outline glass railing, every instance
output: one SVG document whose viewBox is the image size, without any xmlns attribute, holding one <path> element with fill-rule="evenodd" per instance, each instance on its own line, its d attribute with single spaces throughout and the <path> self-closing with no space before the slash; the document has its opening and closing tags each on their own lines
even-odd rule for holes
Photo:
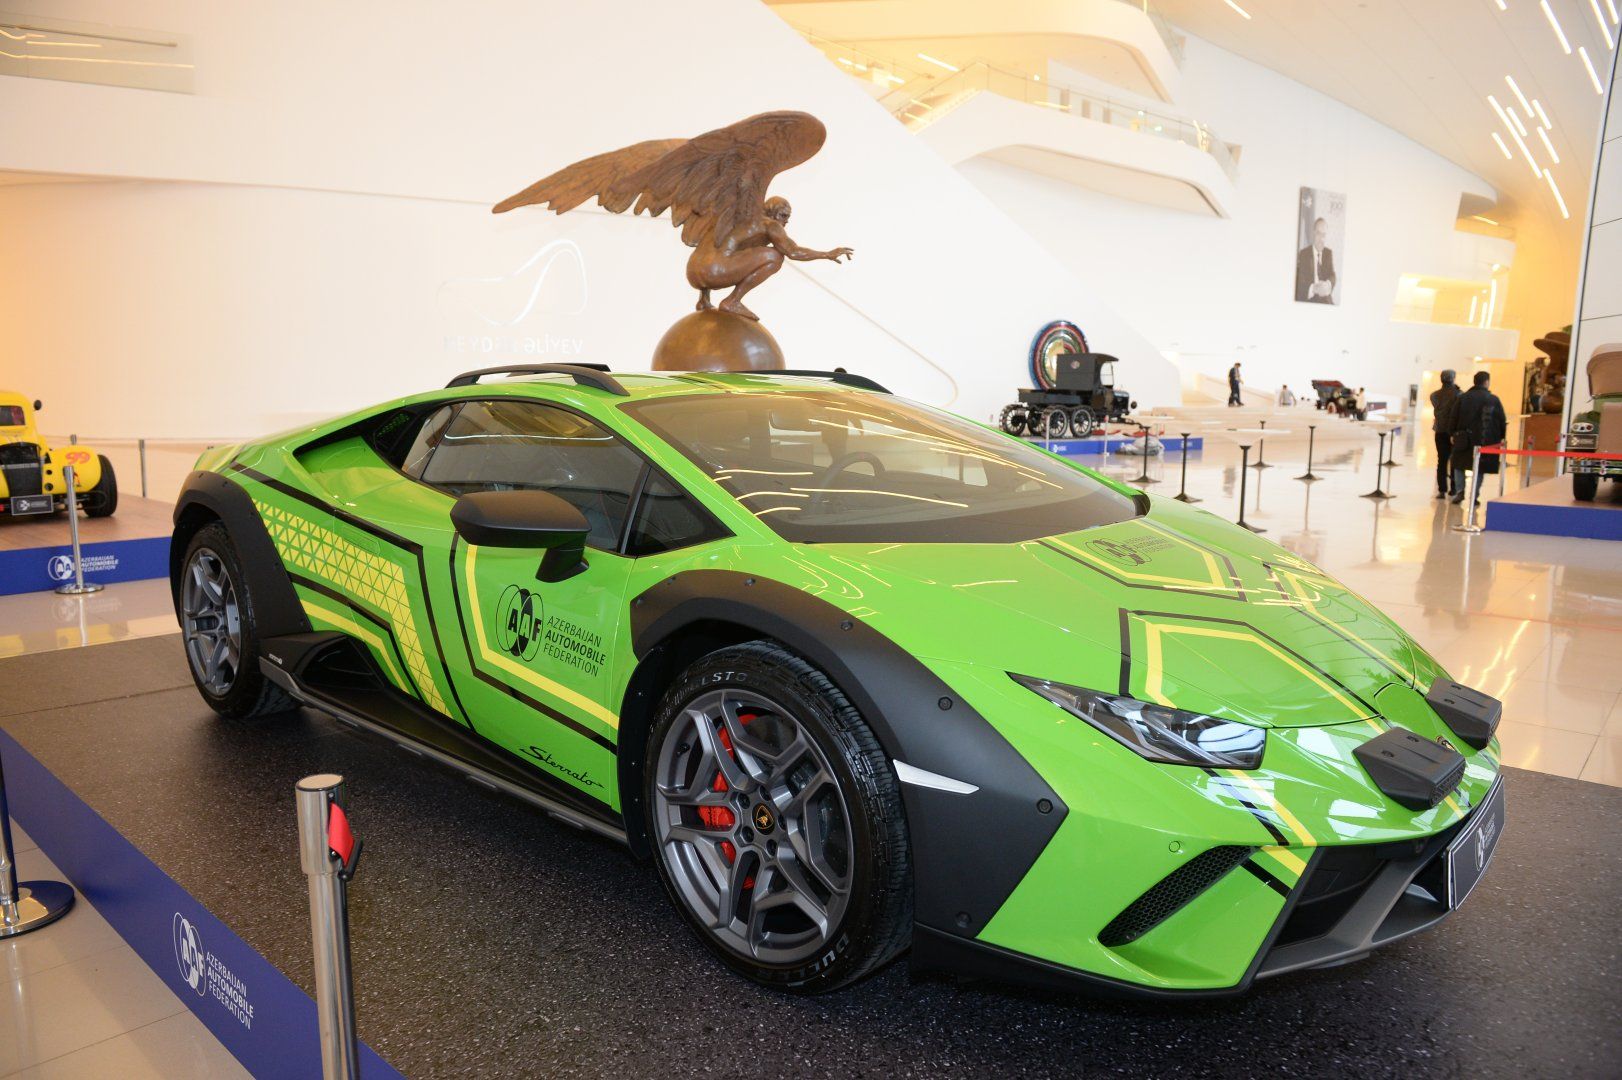
<svg viewBox="0 0 1622 1080">
<path fill-rule="evenodd" d="M 870 84 L 869 88 L 877 97 L 889 93 L 906 84 L 927 78 L 924 74 L 914 68 L 885 59 L 849 45 L 823 38 L 802 28 L 799 33 L 829 60 L 844 69 L 848 74 Z"/>
<path fill-rule="evenodd" d="M 910 95 L 893 111 L 910 128 L 917 130 L 925 127 L 977 93 L 987 92 L 1067 114 L 1089 122 L 1106 124 L 1138 133 L 1181 142 L 1212 156 L 1230 179 L 1237 178 L 1237 149 L 1215 137 L 1207 126 L 1195 120 L 1163 114 L 1089 91 L 1009 72 L 979 61 L 957 73 L 922 85 L 907 84 Z"/>
<path fill-rule="evenodd" d="M 79 82 L 186 93 L 193 93 L 194 71 L 189 38 L 183 35 L 0 12 L 0 75 Z"/>
</svg>

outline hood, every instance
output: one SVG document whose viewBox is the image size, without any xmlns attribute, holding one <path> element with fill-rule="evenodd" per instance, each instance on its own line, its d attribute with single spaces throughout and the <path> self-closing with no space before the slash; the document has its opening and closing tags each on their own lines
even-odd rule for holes
<svg viewBox="0 0 1622 1080">
<path fill-rule="evenodd" d="M 798 549 L 821 583 L 809 589 L 845 606 L 921 658 L 980 665 L 1273 727 L 1304 727 L 1347 722 L 1376 715 L 1373 698 L 1389 684 L 1415 684 L 1416 653 L 1408 636 L 1385 616 L 1305 560 L 1206 512 L 1156 498 L 1147 516 L 1078 533 L 1010 545 L 911 544 L 806 546 Z"/>
</svg>

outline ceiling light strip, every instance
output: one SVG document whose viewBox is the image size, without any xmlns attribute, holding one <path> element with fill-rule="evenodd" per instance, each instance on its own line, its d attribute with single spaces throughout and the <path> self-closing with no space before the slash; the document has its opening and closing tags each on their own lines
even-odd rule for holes
<svg viewBox="0 0 1622 1080">
<path fill-rule="evenodd" d="M 1550 5 L 1548 0 L 1540 0 L 1540 5 L 1564 52 L 1569 55 L 1573 50 L 1557 18 Z"/>
<path fill-rule="evenodd" d="M 1552 130 L 1553 125 L 1538 99 L 1534 98 L 1532 102 L 1534 110 L 1545 128 Z"/>
<path fill-rule="evenodd" d="M 943 60 L 928 54 L 919 51 L 916 55 L 918 59 L 940 67 L 954 73 L 959 72 L 960 68 Z"/>
<path fill-rule="evenodd" d="M 1506 159 L 1512 159 L 1513 155 L 1499 134 L 1495 130 L 1491 135 L 1499 150 L 1502 152 Z"/>
<path fill-rule="evenodd" d="M 1614 0 L 1604 0 L 1612 23 L 1615 24 L 1622 21 L 1622 16 L 1619 16 L 1618 8 Z"/>
<path fill-rule="evenodd" d="M 1537 130 L 1539 136 L 1543 144 L 1546 148 L 1553 164 L 1560 164 L 1560 157 L 1553 146 L 1546 130 L 1540 126 Z"/>
<path fill-rule="evenodd" d="M 1251 14 L 1233 0 L 1224 0 L 1227 6 L 1246 20 L 1252 20 Z"/>
<path fill-rule="evenodd" d="M 1596 69 L 1587 52 L 1585 47 L 1579 46 L 1578 53 L 1597 94 L 1604 95 L 1604 87 L 1599 78 Z"/>
<path fill-rule="evenodd" d="M 1597 0 L 1588 0 L 1594 17 L 1609 50 L 1615 48 L 1615 41 L 1612 35 L 1610 27 L 1606 20 Z"/>
<path fill-rule="evenodd" d="M 1518 86 L 1512 76 L 1506 74 L 1505 81 L 1529 118 L 1533 113 L 1533 109 L 1530 103 Z"/>
<path fill-rule="evenodd" d="M 1557 203 L 1559 209 L 1564 219 L 1569 219 L 1570 215 L 1565 202 L 1558 188 L 1551 172 L 1546 171 L 1544 177 L 1547 181 L 1550 189 Z"/>
</svg>

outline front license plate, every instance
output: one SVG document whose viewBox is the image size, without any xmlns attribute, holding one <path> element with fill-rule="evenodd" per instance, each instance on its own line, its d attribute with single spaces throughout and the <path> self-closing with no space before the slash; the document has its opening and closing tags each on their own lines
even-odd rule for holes
<svg viewBox="0 0 1622 1080">
<path fill-rule="evenodd" d="M 54 508 L 54 498 L 50 495 L 12 496 L 9 501 L 10 514 L 17 515 L 48 513 Z"/>
<path fill-rule="evenodd" d="M 1465 829 L 1456 837 L 1447 850 L 1449 907 L 1454 909 L 1464 902 L 1483 875 L 1491 860 L 1503 830 L 1505 811 L 1502 777 L 1495 782 L 1485 802 Z"/>
</svg>

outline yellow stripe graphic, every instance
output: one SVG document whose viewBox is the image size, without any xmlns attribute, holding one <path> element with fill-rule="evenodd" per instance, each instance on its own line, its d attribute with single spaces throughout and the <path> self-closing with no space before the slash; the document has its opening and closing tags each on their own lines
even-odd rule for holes
<svg viewBox="0 0 1622 1080">
<path fill-rule="evenodd" d="M 475 638 L 482 657 L 488 662 L 518 679 L 570 704 L 616 731 L 619 725 L 619 716 L 589 698 L 518 663 L 504 653 L 491 649 L 486 639 L 475 575 L 476 546 L 468 544 L 464 571 L 466 587 L 473 620 Z"/>
</svg>

